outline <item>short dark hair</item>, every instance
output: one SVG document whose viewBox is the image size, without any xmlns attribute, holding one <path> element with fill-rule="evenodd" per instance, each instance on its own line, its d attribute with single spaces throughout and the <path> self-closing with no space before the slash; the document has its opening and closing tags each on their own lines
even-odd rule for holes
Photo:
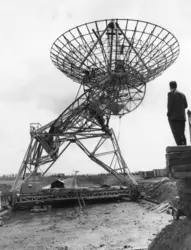
<svg viewBox="0 0 191 250">
<path fill-rule="evenodd" d="M 169 84 L 171 89 L 176 89 L 177 88 L 177 84 L 176 81 L 171 81 Z"/>
</svg>

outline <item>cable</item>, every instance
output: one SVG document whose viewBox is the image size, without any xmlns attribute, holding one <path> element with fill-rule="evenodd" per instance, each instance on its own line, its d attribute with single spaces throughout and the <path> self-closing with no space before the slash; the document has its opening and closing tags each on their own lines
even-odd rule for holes
<svg viewBox="0 0 191 250">
<path fill-rule="evenodd" d="M 119 123 L 118 134 L 117 141 L 119 142 L 120 135 L 121 121 L 121 117 L 123 116 L 119 116 Z"/>
<path fill-rule="evenodd" d="M 77 99 L 81 89 L 82 85 L 80 84 L 78 91 L 76 95 L 75 100 Z"/>
<path fill-rule="evenodd" d="M 123 116 L 119 116 L 119 126 L 118 131 L 117 142 L 119 142 L 120 133 L 121 121 L 121 117 Z M 115 154 L 116 157 L 114 166 L 114 170 L 116 168 L 117 160 L 118 160 L 116 155 Z"/>
</svg>

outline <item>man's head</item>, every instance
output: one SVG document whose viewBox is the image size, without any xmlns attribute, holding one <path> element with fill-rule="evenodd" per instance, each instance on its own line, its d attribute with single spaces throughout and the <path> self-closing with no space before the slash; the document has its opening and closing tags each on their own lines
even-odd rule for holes
<svg viewBox="0 0 191 250">
<path fill-rule="evenodd" d="M 171 81 L 169 84 L 171 92 L 172 91 L 173 91 L 177 89 L 177 85 L 176 81 Z"/>
</svg>

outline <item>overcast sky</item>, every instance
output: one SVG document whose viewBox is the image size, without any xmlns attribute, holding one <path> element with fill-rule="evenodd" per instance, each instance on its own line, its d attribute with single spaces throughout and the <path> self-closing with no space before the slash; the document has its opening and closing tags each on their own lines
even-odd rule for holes
<svg viewBox="0 0 191 250">
<path fill-rule="evenodd" d="M 141 170 L 147 170 L 165 167 L 165 150 L 167 146 L 175 145 L 166 116 L 167 96 L 169 89 L 169 81 L 177 80 L 179 90 L 186 94 L 189 108 L 191 104 L 191 84 L 190 80 L 191 64 L 191 31 L 190 27 L 191 21 L 190 9 L 191 2 L 187 0 L 116 0 L 15 0 L 0 0 L 0 115 L 1 119 L 0 128 L 0 155 L 1 159 L 0 174 L 17 172 L 19 168 L 30 140 L 29 129 L 30 122 L 38 122 L 44 125 L 57 117 L 64 108 L 72 102 L 78 89 L 78 84 L 74 83 L 57 69 L 50 60 L 50 48 L 55 39 L 67 30 L 83 23 L 106 18 L 129 18 L 152 22 L 165 28 L 173 33 L 180 43 L 180 54 L 176 62 L 159 77 L 147 85 L 146 97 L 139 108 L 122 118 L 119 143 L 126 162 L 132 171 Z M 103 170 L 94 164 L 77 148 L 70 148 L 50 171 L 57 172 L 71 173 L 76 168 L 82 173 L 96 173 Z M 111 123 L 118 135 L 118 119 L 116 118 Z M 187 123 L 186 132 L 189 143 L 189 132 Z"/>
</svg>

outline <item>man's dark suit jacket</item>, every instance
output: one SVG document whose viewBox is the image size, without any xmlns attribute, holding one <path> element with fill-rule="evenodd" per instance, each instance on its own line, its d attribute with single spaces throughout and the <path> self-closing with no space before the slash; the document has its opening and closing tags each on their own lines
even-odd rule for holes
<svg viewBox="0 0 191 250">
<path fill-rule="evenodd" d="M 168 110 L 167 115 L 169 120 L 186 120 L 185 109 L 186 109 L 188 105 L 187 106 L 187 101 L 185 95 L 177 90 L 173 91 L 168 93 L 168 103 L 167 108 Z"/>
</svg>

